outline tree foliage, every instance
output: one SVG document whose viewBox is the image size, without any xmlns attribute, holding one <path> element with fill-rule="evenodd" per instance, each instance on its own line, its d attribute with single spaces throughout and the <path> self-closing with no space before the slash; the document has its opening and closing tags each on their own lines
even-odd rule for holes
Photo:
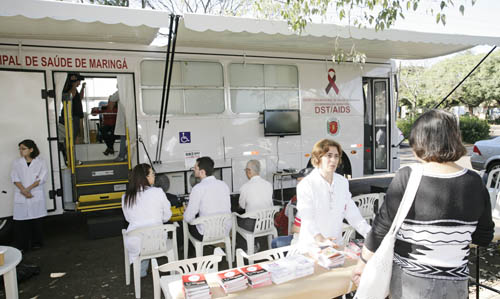
<svg viewBox="0 0 500 299">
<path fill-rule="evenodd" d="M 431 108 L 440 102 L 473 68 L 481 59 L 485 54 L 472 55 L 472 53 L 466 52 L 435 64 L 429 68 L 411 66 L 400 68 L 400 93 L 399 97 L 401 106 L 409 106 L 412 111 L 416 108 Z M 485 60 L 443 104 L 440 108 L 445 108 L 458 105 L 463 105 L 469 108 L 470 115 L 472 115 L 472 108 L 484 104 L 489 107 L 493 107 L 500 104 L 500 74 L 498 71 L 500 68 L 500 51 L 491 55 Z"/>
<path fill-rule="evenodd" d="M 426 10 L 432 15 L 434 15 L 437 23 L 446 24 L 446 11 L 451 7 L 458 7 L 459 11 L 464 14 L 465 8 L 465 4 L 469 3 L 474 4 L 477 0 L 442 0 L 438 1 L 418 0 L 292 0 L 256 0 L 256 7 L 266 18 L 281 18 L 287 21 L 291 28 L 296 31 L 302 31 L 305 27 L 307 23 L 311 22 L 313 18 L 317 16 L 334 21 L 348 19 L 350 25 L 359 26 L 372 26 L 377 30 L 382 30 L 387 29 L 394 25 L 397 19 L 404 19 L 404 16 L 407 11 L 415 11 L 425 4 L 431 4 Z"/>
<path fill-rule="evenodd" d="M 192 13 L 197 13 L 223 15 L 230 15 L 235 16 L 245 14 L 252 6 L 254 0 L 79 0 L 83 3 L 118 6 L 132 7 L 136 7 L 168 11 L 175 14 Z"/>
</svg>

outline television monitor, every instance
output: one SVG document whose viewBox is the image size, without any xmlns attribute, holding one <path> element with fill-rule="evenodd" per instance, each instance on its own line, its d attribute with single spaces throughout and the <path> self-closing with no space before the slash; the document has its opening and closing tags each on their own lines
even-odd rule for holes
<svg viewBox="0 0 500 299">
<path fill-rule="evenodd" d="M 282 109 L 278 110 L 264 110 L 264 136 L 282 136 L 299 135 L 301 134 L 300 117 L 300 111 L 293 109 Z"/>
</svg>

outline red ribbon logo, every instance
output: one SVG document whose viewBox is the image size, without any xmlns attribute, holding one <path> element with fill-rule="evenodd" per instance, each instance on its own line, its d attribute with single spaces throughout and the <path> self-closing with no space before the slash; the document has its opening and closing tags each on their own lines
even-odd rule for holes
<svg viewBox="0 0 500 299">
<path fill-rule="evenodd" d="M 328 79 L 329 83 L 327 86 L 325 90 L 325 91 L 327 95 L 332 87 L 337 95 L 339 92 L 339 90 L 335 82 L 336 80 L 336 74 L 334 69 L 332 68 L 331 67 L 328 71 Z M 333 72 L 333 77 L 330 76 L 330 72 Z"/>
</svg>

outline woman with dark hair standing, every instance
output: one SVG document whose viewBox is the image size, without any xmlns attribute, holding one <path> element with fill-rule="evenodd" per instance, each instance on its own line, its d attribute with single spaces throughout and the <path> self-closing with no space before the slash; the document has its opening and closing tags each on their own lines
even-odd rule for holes
<svg viewBox="0 0 500 299">
<path fill-rule="evenodd" d="M 153 187 L 155 180 L 155 174 L 149 164 L 138 164 L 132 171 L 126 192 L 122 197 L 122 208 L 125 218 L 129 224 L 127 228 L 127 232 L 131 231 L 138 228 L 150 226 L 160 225 L 169 220 L 172 215 L 171 209 L 171 205 L 165 194 L 161 188 Z M 137 237 L 129 237 L 125 239 L 125 244 L 129 253 L 129 259 L 131 263 L 137 258 L 140 252 L 141 240 Z M 149 260 L 144 260 L 141 264 L 141 277 L 146 276 L 149 264 Z"/>
<path fill-rule="evenodd" d="M 38 248 L 42 246 L 43 242 L 41 218 L 47 215 L 46 206 L 46 201 L 44 187 L 47 175 L 47 169 L 45 161 L 39 156 L 40 152 L 37 146 L 32 140 L 27 139 L 22 141 L 18 144 L 21 157 L 17 159 L 13 162 L 11 174 L 11 179 L 16 187 L 14 195 L 14 211 L 13 215 L 15 231 L 15 237 L 16 247 L 21 250 L 28 250 L 31 248 Z"/>
<path fill-rule="evenodd" d="M 420 116 L 413 125 L 409 140 L 415 156 L 422 162 L 423 175 L 412 205 L 396 237 L 390 287 L 391 298 L 450 298 L 457 299 L 468 298 L 468 259 L 470 242 L 484 247 L 492 240 L 494 232 L 489 195 L 481 179 L 477 173 L 462 167 L 454 163 L 467 153 L 462 141 L 456 118 L 448 112 L 437 110 L 432 110 Z M 368 235 L 358 264 L 353 272 L 353 281 L 358 284 L 366 262 L 377 249 L 390 228 L 404 194 L 412 169 L 407 166 L 398 171 L 387 191 L 386 198 L 374 220 L 372 229 Z"/>
</svg>

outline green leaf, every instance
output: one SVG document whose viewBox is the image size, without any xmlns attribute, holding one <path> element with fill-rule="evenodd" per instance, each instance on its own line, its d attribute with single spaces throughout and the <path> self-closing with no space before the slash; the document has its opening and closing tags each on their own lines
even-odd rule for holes
<svg viewBox="0 0 500 299">
<path fill-rule="evenodd" d="M 441 14 L 442 13 L 438 13 L 436 16 L 436 23 L 439 23 L 440 22 Z"/>
<path fill-rule="evenodd" d="M 418 7 L 418 2 L 414 2 L 413 5 L 413 10 L 416 11 Z"/>
<path fill-rule="evenodd" d="M 407 10 L 410 10 L 411 6 L 411 2 L 409 0 L 407 3 Z"/>
<path fill-rule="evenodd" d="M 442 14 L 441 17 L 441 21 L 443 25 L 446 25 L 446 15 Z"/>
<path fill-rule="evenodd" d="M 465 9 L 464 5 L 460 5 L 459 9 L 461 14 L 464 15 L 464 11 Z"/>
<path fill-rule="evenodd" d="M 445 1 L 441 1 L 440 6 L 441 10 L 443 10 L 443 9 L 446 5 Z"/>
</svg>

